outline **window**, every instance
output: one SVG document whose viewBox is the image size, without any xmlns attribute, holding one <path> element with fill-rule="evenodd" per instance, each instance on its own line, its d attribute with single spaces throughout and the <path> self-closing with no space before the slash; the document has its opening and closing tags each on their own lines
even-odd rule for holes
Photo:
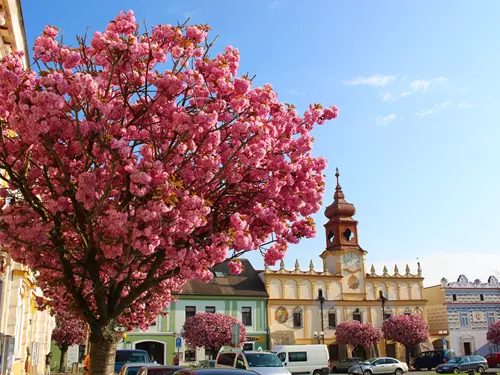
<svg viewBox="0 0 500 375">
<path fill-rule="evenodd" d="M 307 360 L 307 353 L 305 352 L 289 352 L 288 354 L 289 362 L 306 362 Z"/>
<path fill-rule="evenodd" d="M 296 328 L 301 328 L 302 326 L 302 311 L 300 307 L 296 307 L 293 312 L 293 327 Z"/>
<path fill-rule="evenodd" d="M 384 315 L 383 319 L 386 320 L 391 318 L 392 317 L 392 313 L 390 311 L 386 311 L 385 313 L 384 311 Z"/>
<path fill-rule="evenodd" d="M 413 315 L 410 313 L 412 312 L 405 312 L 404 315 L 409 316 Z"/>
<path fill-rule="evenodd" d="M 282 353 L 278 353 L 277 355 L 281 362 L 284 362 L 282 363 L 286 362 L 286 352 L 280 352 Z"/>
<path fill-rule="evenodd" d="M 328 327 L 331 328 L 335 328 L 337 323 L 336 315 L 336 311 L 332 309 L 328 312 Z"/>
<path fill-rule="evenodd" d="M 246 369 L 246 367 L 244 359 L 241 354 L 237 356 L 236 365 L 235 367 L 238 369 Z"/>
<path fill-rule="evenodd" d="M 461 327 L 468 327 L 469 325 L 469 314 L 466 312 L 461 312 L 460 315 L 460 321 Z"/>
<path fill-rule="evenodd" d="M 196 350 L 194 349 L 189 349 L 185 350 L 185 361 L 188 362 L 195 362 L 196 360 Z"/>
<path fill-rule="evenodd" d="M 487 315 L 488 325 L 493 325 L 491 324 L 495 323 L 495 313 L 493 312 L 488 312 Z"/>
<path fill-rule="evenodd" d="M 243 346 L 243 351 L 250 351 L 254 350 L 254 344 L 252 343 L 244 343 Z"/>
<path fill-rule="evenodd" d="M 206 306 L 205 311 L 207 313 L 215 313 L 216 311 L 216 310 L 215 306 Z"/>
<path fill-rule="evenodd" d="M 484 301 L 484 295 L 482 294 L 480 294 L 480 301 Z"/>
<path fill-rule="evenodd" d="M 356 309 L 353 313 L 353 320 L 358 320 L 356 321 L 362 322 L 362 313 L 358 310 L 360 309 Z"/>
<path fill-rule="evenodd" d="M 457 297 L 456 294 L 453 294 L 452 296 L 452 300 L 455 301 L 457 301 Z"/>
<path fill-rule="evenodd" d="M 233 367 L 234 361 L 236 354 L 234 353 L 222 353 L 218 356 L 217 360 L 217 364 L 225 366 L 228 366 Z"/>
<path fill-rule="evenodd" d="M 250 307 L 242 307 L 242 322 L 244 326 L 251 326 L 252 324 L 252 308 Z"/>
<path fill-rule="evenodd" d="M 194 306 L 186 306 L 185 309 L 185 318 L 186 320 L 192 317 L 196 314 L 196 307 Z"/>
</svg>

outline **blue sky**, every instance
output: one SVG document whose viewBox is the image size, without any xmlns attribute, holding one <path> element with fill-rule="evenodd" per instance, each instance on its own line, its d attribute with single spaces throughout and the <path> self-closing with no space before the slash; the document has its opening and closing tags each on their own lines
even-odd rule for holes
<svg viewBox="0 0 500 375">
<path fill-rule="evenodd" d="M 339 106 L 339 118 L 315 130 L 315 154 L 326 157 L 329 163 L 324 208 L 332 202 L 335 167 L 339 167 L 346 199 L 356 205 L 360 244 L 368 251 L 367 268 L 373 262 L 379 271 L 384 263 L 392 269 L 394 262 L 416 268 L 417 257 L 421 261 L 427 285 L 436 284 L 442 276 L 453 279 L 463 272 L 470 278 L 487 279 L 488 275 L 500 270 L 500 199 L 498 194 L 500 181 L 500 159 L 498 115 L 500 50 L 498 46 L 500 2 L 495 0 L 476 2 L 455 0 L 383 1 L 300 1 L 296 0 L 216 1 L 151 1 L 144 2 L 121 0 L 73 2 L 65 1 L 39 2 L 30 0 L 22 2 L 29 46 L 47 23 L 64 29 L 64 40 L 69 43 L 89 27 L 91 31 L 103 30 L 107 22 L 121 10 L 133 9 L 138 20 L 146 20 L 149 25 L 182 22 L 189 16 L 192 23 L 208 23 L 212 29 L 212 36 L 219 35 L 218 50 L 229 44 L 239 48 L 241 55 L 241 74 L 248 72 L 256 75 L 257 84 L 271 83 L 283 101 L 294 104 L 302 111 L 312 102 Z M 322 209 L 315 217 L 318 229 L 317 237 L 290 248 L 285 261 L 290 269 L 297 258 L 305 270 L 312 257 L 318 270 L 321 264 L 319 256 L 325 245 L 323 226 L 325 220 Z M 255 253 L 250 258 L 258 268 L 262 267 L 261 257 Z"/>
</svg>

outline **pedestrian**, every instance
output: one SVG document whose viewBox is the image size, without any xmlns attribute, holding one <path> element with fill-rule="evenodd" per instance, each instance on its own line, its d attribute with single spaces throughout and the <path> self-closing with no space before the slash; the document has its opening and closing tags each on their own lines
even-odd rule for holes
<svg viewBox="0 0 500 375">
<path fill-rule="evenodd" d="M 85 375 L 87 375 L 89 374 L 90 360 L 90 356 L 91 355 L 87 354 L 84 360 L 83 367 L 84 367 L 84 371 Z"/>
<path fill-rule="evenodd" d="M 46 355 L 45 366 L 45 375 L 50 375 L 51 373 L 51 368 L 52 352 L 50 352 Z"/>
<path fill-rule="evenodd" d="M 172 361 L 173 366 L 178 366 L 179 364 L 179 358 L 177 354 L 176 353 L 173 359 L 173 363 Z"/>
</svg>

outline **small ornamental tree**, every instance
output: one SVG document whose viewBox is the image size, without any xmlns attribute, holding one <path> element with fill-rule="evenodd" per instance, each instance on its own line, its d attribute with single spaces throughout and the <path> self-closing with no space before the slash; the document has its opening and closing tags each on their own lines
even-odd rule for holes
<svg viewBox="0 0 500 375">
<path fill-rule="evenodd" d="M 410 354 L 411 346 L 419 344 L 426 341 L 429 336 L 429 331 L 427 322 L 421 317 L 417 315 L 398 315 L 383 321 L 382 330 L 385 338 L 404 345 L 406 350 L 406 362 L 410 365 Z"/>
<path fill-rule="evenodd" d="M 240 343 L 246 342 L 246 327 L 237 319 L 227 315 L 219 313 L 207 313 L 201 312 L 186 320 L 184 324 L 184 337 L 188 345 L 195 347 L 202 347 L 209 350 L 214 356 L 222 346 L 232 346 L 232 337 L 231 333 L 233 324 L 239 324 L 240 328 Z"/>
<path fill-rule="evenodd" d="M 500 345 L 500 321 L 498 321 L 489 326 L 487 334 L 487 339 L 490 343 L 498 345 Z"/>
<path fill-rule="evenodd" d="M 381 330 L 369 323 L 362 323 L 356 320 L 351 321 L 346 321 L 338 324 L 335 334 L 337 343 L 351 346 L 354 356 L 356 347 L 359 346 L 370 348 L 377 344 L 383 336 Z"/>
<path fill-rule="evenodd" d="M 64 310 L 60 310 L 55 313 L 56 326 L 52 333 L 52 339 L 60 349 L 61 353 L 59 373 L 64 373 L 67 360 L 67 353 L 70 346 L 77 344 L 85 344 L 87 333 L 87 324 L 78 317 L 73 314 L 70 314 Z"/>
<path fill-rule="evenodd" d="M 37 72 L 24 69 L 19 52 L 0 59 L 0 177 L 9 187 L 0 190 L 0 245 L 9 249 L 13 258 L 38 271 L 37 282 L 52 306 L 75 312 L 90 325 L 90 372 L 94 375 L 113 374 L 115 351 L 121 336 L 116 331 L 148 327 L 186 281 L 193 279 L 210 280 L 212 267 L 230 258 L 234 259 L 249 250 L 262 250 L 267 265 L 283 258 L 288 244 L 316 234 L 311 216 L 320 208 L 323 194 L 325 159 L 312 157 L 312 126 L 337 117 L 337 109 L 311 105 L 301 117 L 292 105 L 281 103 L 270 85 L 254 88 L 248 76 L 238 77 L 239 51 L 231 46 L 215 56 L 209 56 L 214 43 L 207 40 L 208 25 L 160 25 L 141 33 L 133 12 L 119 14 L 102 32 L 96 32 L 90 39 L 80 38 L 74 48 L 57 41 L 58 29 L 48 25 L 35 43 L 34 62 Z M 240 271 L 240 265 L 231 262 L 231 270 Z"/>
</svg>

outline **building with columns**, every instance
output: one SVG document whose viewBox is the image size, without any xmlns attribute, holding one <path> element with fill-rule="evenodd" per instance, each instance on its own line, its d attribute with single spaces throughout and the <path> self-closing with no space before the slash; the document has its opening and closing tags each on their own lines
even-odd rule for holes
<svg viewBox="0 0 500 375">
<path fill-rule="evenodd" d="M 489 326 L 500 319 L 500 283 L 495 276 L 490 276 L 487 282 L 483 283 L 478 279 L 470 282 L 465 275 L 460 275 L 457 281 L 449 282 L 443 277 L 440 285 L 424 288 L 424 294 L 429 301 L 428 312 L 428 320 L 431 333 L 436 336 L 434 341 L 437 349 L 441 340 L 437 340 L 438 332 L 447 332 L 448 344 L 449 348 L 454 350 L 457 355 L 461 356 L 475 353 L 484 356 L 491 352 L 500 352 L 500 347 L 489 343 L 486 337 Z"/>
<path fill-rule="evenodd" d="M 412 314 L 425 315 L 426 302 L 423 296 L 423 278 L 420 264 L 413 274 L 408 266 L 401 272 L 396 266 L 391 274 L 385 266 L 380 274 L 373 267 L 367 272 L 365 263 L 367 252 L 360 246 L 358 234 L 358 222 L 352 217 L 356 214 L 354 205 L 346 201 L 339 180 L 338 169 L 336 174 L 337 182 L 333 203 L 326 208 L 325 215 L 327 220 L 324 233 L 326 245 L 324 250 L 319 254 L 322 264 L 322 270 L 316 271 L 312 259 L 307 270 L 302 270 L 297 260 L 291 269 L 287 269 L 282 261 L 278 269 L 265 268 L 262 274 L 269 296 L 268 308 L 269 326 L 272 344 L 309 344 L 323 342 L 328 345 L 331 360 L 338 360 L 347 356 L 347 349 L 336 344 L 334 337 L 336 326 L 341 322 L 351 320 L 371 323 L 380 328 L 383 318 L 398 314 Z M 381 355 L 386 355 L 404 359 L 404 349 L 398 345 L 388 342 L 386 347 L 382 341 L 375 350 Z M 361 353 L 366 357 L 375 354 L 361 348 L 356 353 Z M 382 300 L 379 296 L 383 296 L 384 304 L 384 311 L 382 311 Z"/>
</svg>

